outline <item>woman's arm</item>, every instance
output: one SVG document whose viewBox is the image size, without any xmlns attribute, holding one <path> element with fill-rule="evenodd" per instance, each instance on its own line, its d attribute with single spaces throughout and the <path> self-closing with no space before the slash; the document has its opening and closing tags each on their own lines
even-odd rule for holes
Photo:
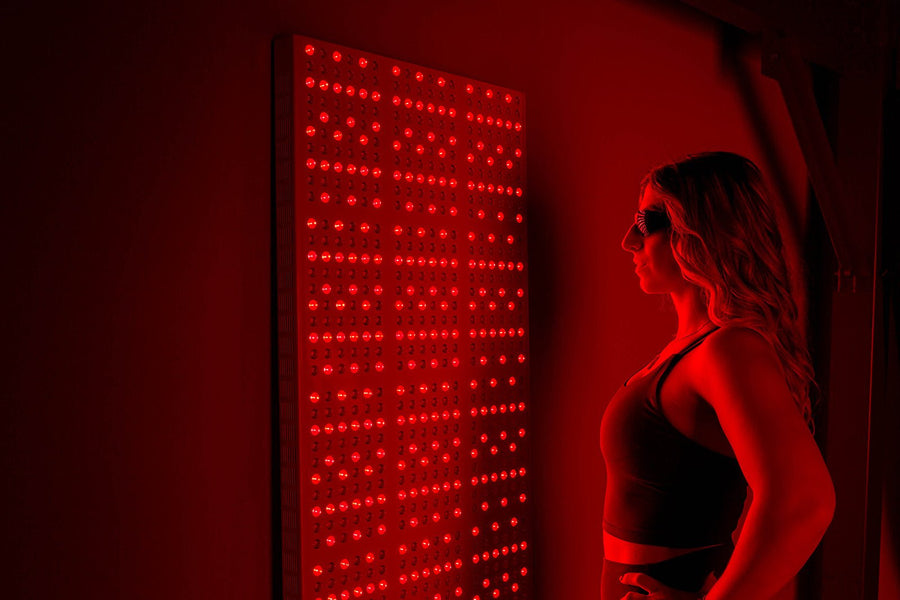
<svg viewBox="0 0 900 600">
<path fill-rule="evenodd" d="M 763 337 L 749 329 L 725 328 L 712 335 L 696 349 L 698 372 L 690 374 L 695 389 L 714 409 L 753 494 L 751 504 L 733 554 L 723 574 L 706 596 L 708 600 L 761 600 L 773 597 L 803 566 L 820 541 L 832 518 L 835 501 L 832 481 L 817 446 L 790 394 L 774 350 Z"/>
</svg>

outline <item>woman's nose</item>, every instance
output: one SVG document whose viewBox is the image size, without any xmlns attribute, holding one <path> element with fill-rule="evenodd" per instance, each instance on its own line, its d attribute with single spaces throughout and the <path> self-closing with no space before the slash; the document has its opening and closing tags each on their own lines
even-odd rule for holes
<svg viewBox="0 0 900 600">
<path fill-rule="evenodd" d="M 643 241 L 642 237 L 638 231 L 636 226 L 632 225 L 628 230 L 621 243 L 622 248 L 626 251 L 634 251 L 641 248 Z"/>
</svg>

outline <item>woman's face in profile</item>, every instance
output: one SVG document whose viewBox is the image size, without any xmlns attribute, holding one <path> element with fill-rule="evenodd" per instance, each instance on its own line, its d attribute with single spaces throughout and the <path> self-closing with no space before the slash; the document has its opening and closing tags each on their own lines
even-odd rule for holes
<svg viewBox="0 0 900 600">
<path fill-rule="evenodd" d="M 675 260 L 670 244 L 670 231 L 668 227 L 652 232 L 645 237 L 636 225 L 632 225 L 621 242 L 623 249 L 631 253 L 635 264 L 635 272 L 639 278 L 641 289 L 647 294 L 656 294 L 676 292 L 690 284 L 683 277 L 679 266 Z M 651 186 L 647 186 L 639 202 L 639 210 L 652 210 L 665 211 L 662 200 Z"/>
</svg>

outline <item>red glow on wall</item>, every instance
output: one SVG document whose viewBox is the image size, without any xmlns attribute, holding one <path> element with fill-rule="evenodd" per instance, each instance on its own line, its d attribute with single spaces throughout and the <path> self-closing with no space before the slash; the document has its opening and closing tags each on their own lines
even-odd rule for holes
<svg viewBox="0 0 900 600">
<path fill-rule="evenodd" d="M 323 600 L 375 599 L 530 598 L 528 422 L 528 313 L 524 189 L 524 97 L 518 92 L 296 35 L 279 40 L 276 49 L 276 121 L 279 353 L 284 597 Z"/>
</svg>

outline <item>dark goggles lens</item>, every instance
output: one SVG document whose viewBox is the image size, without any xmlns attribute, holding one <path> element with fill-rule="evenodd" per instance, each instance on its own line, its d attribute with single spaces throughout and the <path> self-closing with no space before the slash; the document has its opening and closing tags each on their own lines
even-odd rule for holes
<svg viewBox="0 0 900 600">
<path fill-rule="evenodd" d="M 651 210 L 640 210 L 635 215 L 635 225 L 644 238 L 656 232 L 667 228 L 670 224 L 667 214 L 663 211 Z"/>
</svg>

